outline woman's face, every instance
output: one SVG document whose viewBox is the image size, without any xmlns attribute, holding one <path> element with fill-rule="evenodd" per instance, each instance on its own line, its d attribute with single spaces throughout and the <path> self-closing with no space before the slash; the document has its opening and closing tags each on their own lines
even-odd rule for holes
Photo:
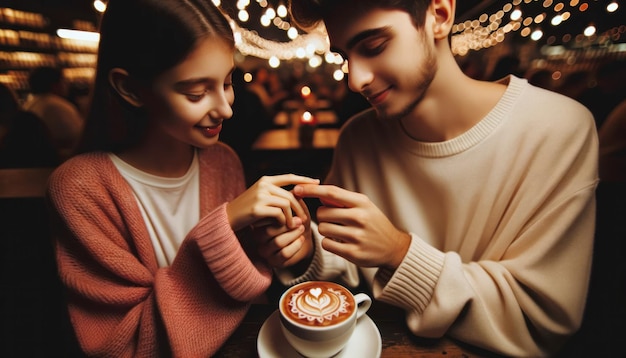
<svg viewBox="0 0 626 358">
<path fill-rule="evenodd" d="M 181 63 L 157 77 L 151 87 L 141 93 L 144 108 L 149 115 L 149 126 L 147 140 L 156 141 L 162 145 L 190 145 L 195 147 L 204 148 L 216 143 L 222 128 L 222 122 L 233 115 L 231 107 L 234 100 L 234 94 L 232 86 L 232 74 L 234 67 L 233 48 L 224 41 L 213 37 L 208 37 L 199 41 L 195 48 Z"/>
</svg>

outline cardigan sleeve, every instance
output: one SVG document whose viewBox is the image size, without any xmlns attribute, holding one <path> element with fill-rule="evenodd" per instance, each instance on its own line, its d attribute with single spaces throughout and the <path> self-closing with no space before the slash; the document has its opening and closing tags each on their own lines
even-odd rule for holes
<svg viewBox="0 0 626 358">
<path fill-rule="evenodd" d="M 233 298 L 240 301 L 250 301 L 264 293 L 268 286 L 271 278 L 271 269 L 259 259 L 255 252 L 246 253 L 229 224 L 225 208 L 227 204 L 223 204 L 202 219 L 198 225 L 190 232 L 188 238 L 197 244 L 204 259 L 210 270 L 221 287 Z M 255 260 L 251 261 L 248 255 Z"/>
<path fill-rule="evenodd" d="M 84 351 L 90 356 L 117 357 L 147 357 L 151 356 L 204 357 L 214 354 L 236 328 L 245 314 L 253 297 L 260 294 L 270 285 L 271 273 L 259 263 L 253 263 L 242 248 L 235 233 L 225 227 L 225 208 L 221 205 L 210 211 L 186 237 L 170 267 L 158 268 L 150 239 L 133 195 L 125 182 L 107 161 L 93 155 L 71 159 L 51 175 L 48 193 L 55 225 L 56 253 L 60 278 L 66 287 L 70 316 L 78 339 Z M 242 272 L 238 275 L 232 273 L 237 270 Z"/>
</svg>

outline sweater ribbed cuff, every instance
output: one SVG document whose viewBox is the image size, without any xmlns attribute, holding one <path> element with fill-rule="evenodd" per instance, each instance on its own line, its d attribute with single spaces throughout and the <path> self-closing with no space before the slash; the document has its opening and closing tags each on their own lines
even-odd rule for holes
<svg viewBox="0 0 626 358">
<path fill-rule="evenodd" d="M 418 310 L 418 314 L 422 313 L 432 298 L 434 290 L 440 276 L 443 266 L 445 254 L 431 246 L 415 235 L 411 233 L 412 239 L 408 252 L 400 265 L 396 270 L 380 269 L 377 273 L 374 281 L 373 290 L 375 298 L 403 308 L 407 310 Z"/>
<path fill-rule="evenodd" d="M 271 278 L 271 270 L 262 270 L 253 264 L 241 245 L 238 238 L 230 226 L 224 203 L 203 218 L 190 235 L 194 235 L 199 248 L 209 268 L 223 289 L 232 297 L 241 301 L 247 301 L 253 299 L 263 293 L 269 285 Z"/>
<path fill-rule="evenodd" d="M 296 277 L 288 270 L 276 270 L 276 274 L 282 284 L 289 286 L 302 282 L 312 280 L 335 280 L 339 279 L 349 286 L 354 286 L 358 285 L 358 273 L 355 267 L 344 259 L 323 249 L 321 243 L 324 237 L 318 233 L 317 227 L 316 223 L 312 223 L 312 232 L 315 249 L 314 255 L 310 264 L 306 271 L 300 276 Z"/>
</svg>

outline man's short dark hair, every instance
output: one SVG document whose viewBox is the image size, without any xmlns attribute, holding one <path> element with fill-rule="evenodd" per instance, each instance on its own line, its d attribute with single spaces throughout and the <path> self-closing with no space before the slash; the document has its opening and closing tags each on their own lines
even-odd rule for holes
<svg viewBox="0 0 626 358">
<path fill-rule="evenodd" d="M 391 9 L 401 10 L 407 12 L 411 17 L 416 28 L 422 28 L 424 24 L 426 12 L 430 4 L 430 0 L 289 0 L 289 7 L 292 19 L 300 28 L 307 30 L 314 27 L 335 11 L 338 6 L 348 3 L 354 9 L 357 14 L 361 11 L 374 8 Z"/>
</svg>

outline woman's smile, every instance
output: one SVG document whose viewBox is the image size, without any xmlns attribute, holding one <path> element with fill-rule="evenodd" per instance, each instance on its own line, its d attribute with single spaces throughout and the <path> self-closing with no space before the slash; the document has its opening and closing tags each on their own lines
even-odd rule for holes
<svg viewBox="0 0 626 358">
<path fill-rule="evenodd" d="M 201 131 L 204 136 L 209 138 L 217 136 L 221 132 L 222 126 L 221 122 L 220 124 L 213 126 L 203 126 L 197 125 L 196 128 L 197 128 Z"/>
</svg>

